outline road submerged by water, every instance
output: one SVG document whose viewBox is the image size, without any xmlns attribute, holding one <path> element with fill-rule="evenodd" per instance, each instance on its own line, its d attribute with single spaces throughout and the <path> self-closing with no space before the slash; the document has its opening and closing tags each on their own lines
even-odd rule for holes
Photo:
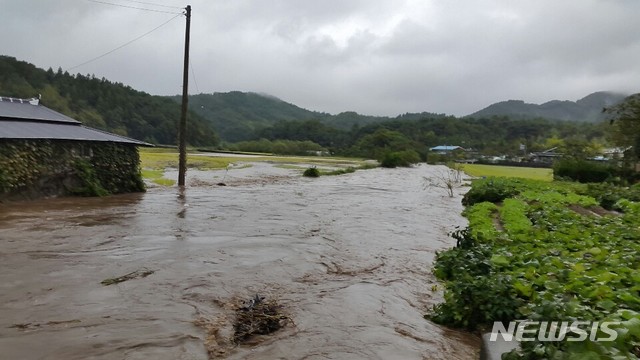
<svg viewBox="0 0 640 360">
<path fill-rule="evenodd" d="M 442 167 L 423 165 L 407 169 L 376 169 L 314 179 L 300 177 L 298 172 L 262 164 L 227 176 L 227 186 L 209 186 L 198 180 L 181 195 L 176 188 L 155 187 L 142 194 L 130 194 L 99 198 L 63 198 L 0 205 L 0 352 L 5 359 L 208 359 L 207 347 L 214 356 L 236 359 L 476 359 L 480 343 L 478 337 L 438 326 L 421 317 L 443 297 L 431 270 L 436 251 L 455 245 L 447 233 L 465 222 L 459 195 L 450 199 L 442 189 L 426 188 L 424 179 L 443 171 Z M 229 342 L 235 305 L 256 294 L 279 300 L 293 323 L 271 335 L 261 336 L 246 345 L 234 346 Z M 100 282 L 142 269 L 153 270 L 153 274 L 106 287 Z"/>
</svg>

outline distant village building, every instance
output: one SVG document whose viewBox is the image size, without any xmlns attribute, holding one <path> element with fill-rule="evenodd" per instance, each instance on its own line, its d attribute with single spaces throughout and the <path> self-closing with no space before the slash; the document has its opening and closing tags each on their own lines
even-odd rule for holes
<svg viewBox="0 0 640 360">
<path fill-rule="evenodd" d="M 437 146 L 430 148 L 430 151 L 432 151 L 442 155 L 448 154 L 459 151 L 465 151 L 465 149 L 464 148 L 460 146 L 440 145 L 441 146 Z"/>
<path fill-rule="evenodd" d="M 39 99 L 19 99 L 0 96 L 0 199 L 23 198 L 64 195 L 103 195 L 114 193 L 144 191 L 144 185 L 140 176 L 138 146 L 152 146 L 147 143 L 84 126 L 78 121 L 39 104 Z"/>
<path fill-rule="evenodd" d="M 450 161 L 463 162 L 468 162 L 473 163 L 477 161 L 475 157 L 478 154 L 474 152 L 468 152 L 468 150 L 460 146 L 450 145 L 439 145 L 441 146 L 430 147 L 430 153 L 426 156 L 428 157 L 427 161 L 432 164 L 443 164 Z"/>
<path fill-rule="evenodd" d="M 559 148 L 558 147 L 554 147 L 541 152 L 534 152 L 529 155 L 530 160 L 533 162 L 544 163 L 549 164 L 553 163 L 557 159 L 562 158 L 563 154 L 555 151 Z"/>
<path fill-rule="evenodd" d="M 625 152 L 631 150 L 631 147 L 625 147 L 627 148 L 619 147 L 616 147 L 612 148 L 607 148 L 603 149 L 600 155 L 596 156 L 595 160 L 605 161 L 610 160 L 619 160 L 625 157 Z"/>
</svg>

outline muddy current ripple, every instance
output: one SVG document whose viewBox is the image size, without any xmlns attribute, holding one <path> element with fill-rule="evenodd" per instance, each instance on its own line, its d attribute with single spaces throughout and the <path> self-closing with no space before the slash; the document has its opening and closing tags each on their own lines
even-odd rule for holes
<svg viewBox="0 0 640 360">
<path fill-rule="evenodd" d="M 309 179 L 296 176 L 273 182 L 239 182 L 237 186 L 197 186 L 187 188 L 182 197 L 175 188 L 152 188 L 146 193 L 97 198 L 50 199 L 17 204 L 0 204 L 0 359 L 207 359 L 206 346 L 219 348 L 218 356 L 237 359 L 477 359 L 478 338 L 437 326 L 421 317 L 443 297 L 431 270 L 435 252 L 455 244 L 446 234 L 464 222 L 459 196 L 450 199 L 442 189 L 425 189 L 423 178 L 443 169 L 425 165 L 409 169 L 375 169 L 344 175 Z M 234 304 L 257 293 L 279 300 L 294 323 L 273 334 L 256 339 L 251 345 L 232 346 L 228 343 Z M 153 275 L 103 287 L 100 281 L 141 269 L 154 270 Z M 206 321 L 212 333 L 193 323 Z"/>
</svg>

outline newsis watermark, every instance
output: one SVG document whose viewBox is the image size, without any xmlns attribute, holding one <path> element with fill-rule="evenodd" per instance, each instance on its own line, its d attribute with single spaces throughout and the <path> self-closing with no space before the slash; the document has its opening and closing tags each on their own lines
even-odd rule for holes
<svg viewBox="0 0 640 360">
<path fill-rule="evenodd" d="M 620 322 L 608 321 L 599 322 L 595 321 L 513 321 L 508 323 L 508 328 L 501 322 L 494 322 L 489 341 L 493 342 L 498 340 L 498 335 L 500 335 L 504 341 L 539 341 L 543 342 L 564 341 L 579 342 L 587 340 L 602 342 L 611 341 L 615 341 L 618 335 L 614 327 L 621 324 Z"/>
</svg>

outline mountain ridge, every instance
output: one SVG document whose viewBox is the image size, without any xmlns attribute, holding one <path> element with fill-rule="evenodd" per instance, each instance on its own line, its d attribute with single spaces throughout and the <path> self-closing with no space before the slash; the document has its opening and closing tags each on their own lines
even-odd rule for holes
<svg viewBox="0 0 640 360">
<path fill-rule="evenodd" d="M 346 111 L 335 115 L 328 113 L 308 110 L 269 94 L 251 92 L 231 91 L 229 92 L 217 92 L 210 94 L 203 93 L 189 96 L 189 109 L 211 122 L 219 136 L 226 141 L 233 142 L 250 140 L 252 135 L 283 121 L 317 121 L 325 125 L 344 130 L 367 125 L 394 120 L 418 120 L 425 117 L 444 117 L 446 114 L 420 113 L 407 113 L 395 117 L 362 115 L 352 111 Z M 181 96 L 176 95 L 169 98 L 177 102 L 181 102 Z"/>
<path fill-rule="evenodd" d="M 465 117 L 458 117 L 426 112 L 401 114 L 395 117 L 363 115 L 350 111 L 337 114 L 308 110 L 285 101 L 273 95 L 248 92 L 234 91 L 225 93 L 189 95 L 190 111 L 189 132 L 192 145 L 217 145 L 219 137 L 228 143 L 259 138 L 267 130 L 277 126 L 286 127 L 288 122 L 315 122 L 344 131 L 356 131 L 360 128 L 384 122 L 386 127 L 394 126 L 393 122 L 416 122 L 423 119 L 467 118 L 478 119 L 505 116 L 515 119 L 543 118 L 553 120 L 568 120 L 586 122 L 594 122 L 605 119 L 601 109 L 622 101 L 627 96 L 616 92 L 604 91 L 592 93 L 576 101 L 551 100 L 542 104 L 530 104 L 520 100 L 510 100 L 496 103 Z M 0 56 L 0 96 L 32 97 L 42 93 L 42 104 L 76 119 L 89 126 L 154 143 L 175 144 L 176 124 L 175 119 L 179 118 L 181 97 L 150 95 L 120 83 L 116 83 L 90 75 L 72 75 L 66 72 L 40 69 L 33 65 L 8 56 Z M 296 126 L 316 126 L 309 123 Z"/>
<path fill-rule="evenodd" d="M 614 105 L 624 100 L 629 95 L 611 91 L 599 91 L 590 94 L 582 98 L 575 101 L 563 100 L 551 100 L 541 104 L 537 104 L 527 103 L 522 100 L 510 100 L 498 102 L 490 105 L 480 110 L 466 116 L 467 117 L 476 118 L 496 116 L 507 116 L 520 119 L 543 118 L 554 120 L 596 122 L 601 121 L 605 119 L 602 109 Z"/>
<path fill-rule="evenodd" d="M 252 135 L 283 121 L 306 121 L 313 120 L 338 129 L 347 130 L 357 127 L 396 120 L 416 121 L 426 117 L 444 117 L 448 115 L 425 112 L 401 114 L 395 117 L 362 115 L 352 111 L 347 111 L 337 114 L 308 110 L 269 94 L 235 91 L 206 94 L 190 95 L 189 99 L 190 109 L 211 122 L 222 139 L 231 142 L 249 140 Z M 586 122 L 598 122 L 604 120 L 606 115 L 602 113 L 603 108 L 614 105 L 625 99 L 627 95 L 610 91 L 598 91 L 590 94 L 576 101 L 562 100 L 551 100 L 541 104 L 526 103 L 522 100 L 510 100 L 494 103 L 483 109 L 466 116 L 466 118 L 490 118 L 496 116 L 506 116 L 516 119 L 528 119 L 543 118 L 551 120 Z M 173 101 L 181 101 L 181 96 L 172 96 Z"/>
</svg>

